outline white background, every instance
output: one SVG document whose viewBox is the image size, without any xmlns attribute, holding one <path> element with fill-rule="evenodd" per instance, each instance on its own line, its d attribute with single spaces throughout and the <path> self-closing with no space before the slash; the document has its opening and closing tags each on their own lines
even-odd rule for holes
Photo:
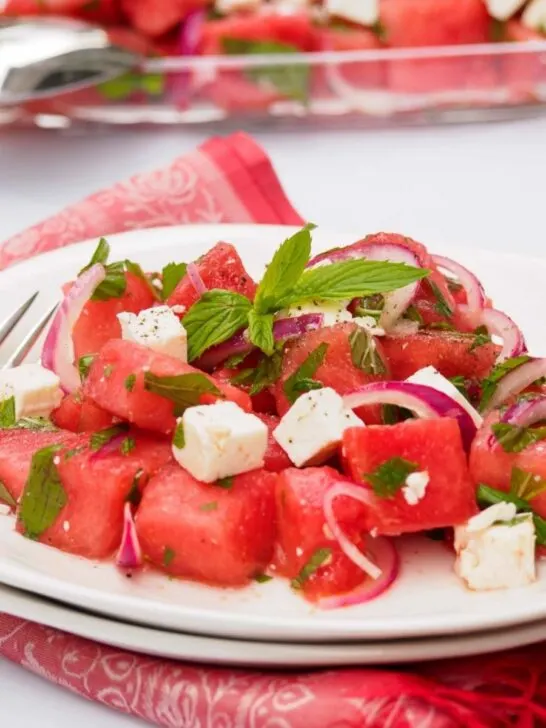
<svg viewBox="0 0 546 728">
<path fill-rule="evenodd" d="M 546 251 L 546 119 L 488 125 L 426 128 L 365 132 L 255 133 L 270 155 L 292 202 L 305 218 L 332 229 L 354 231 L 355 237 L 381 230 L 397 231 L 418 238 L 433 246 L 435 240 L 506 251 L 543 255 Z M 82 137 L 24 133 L 0 136 L 0 241 L 86 195 L 134 173 L 160 166 L 188 151 L 205 138 L 205 134 L 187 130 L 144 132 L 119 130 L 115 133 Z M 113 713 L 52 686 L 5 661 L 0 661 L 1 728 L 28 728 L 36 724 L 43 728 L 127 728 L 141 723 Z"/>
</svg>

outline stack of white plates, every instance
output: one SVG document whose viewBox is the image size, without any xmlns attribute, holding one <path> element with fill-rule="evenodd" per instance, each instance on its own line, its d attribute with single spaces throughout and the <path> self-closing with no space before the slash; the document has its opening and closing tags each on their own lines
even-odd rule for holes
<svg viewBox="0 0 546 728">
<path fill-rule="evenodd" d="M 529 587 L 498 592 L 473 593 L 467 590 L 453 573 L 453 555 L 444 545 L 422 537 L 400 539 L 401 574 L 389 591 L 370 603 L 332 611 L 320 611 L 292 592 L 287 583 L 277 579 L 238 590 L 222 590 L 188 582 L 170 580 L 160 573 L 144 573 L 129 579 L 110 563 L 94 563 L 30 541 L 15 533 L 12 516 L 0 516 L 0 610 L 118 647 L 155 655 L 212 663 L 266 666 L 316 666 L 390 663 L 434 659 L 494 651 L 546 639 L 546 570 L 540 569 L 539 580 Z M 251 272 L 259 273 L 277 245 L 291 232 L 289 228 L 248 226 L 186 226 L 179 228 L 138 231 L 111 238 L 114 258 L 130 257 L 152 270 L 172 260 L 192 260 L 220 239 L 235 243 Z M 546 263 L 475 251 L 455 250 L 434 244 L 435 251 L 451 255 L 474 269 L 498 305 L 523 324 L 532 353 L 545 349 L 540 322 L 532 313 L 543 309 L 543 282 L 546 278 Z M 0 314 L 6 313 L 19 300 L 35 291 L 37 279 L 52 285 L 36 303 L 38 307 L 58 295 L 58 287 L 86 263 L 97 241 L 43 255 L 0 275 Z M 336 235 L 315 231 L 316 251 L 355 240 L 355 235 Z"/>
</svg>

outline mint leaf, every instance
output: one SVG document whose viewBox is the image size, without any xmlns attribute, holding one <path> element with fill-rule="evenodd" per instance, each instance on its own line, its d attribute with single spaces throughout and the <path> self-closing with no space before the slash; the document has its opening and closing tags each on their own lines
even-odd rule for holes
<svg viewBox="0 0 546 728">
<path fill-rule="evenodd" d="M 145 372 L 144 379 L 144 385 L 146 390 L 170 400 L 174 403 L 174 414 L 178 417 L 189 407 L 198 405 L 203 394 L 211 394 L 222 398 L 221 392 L 205 374 L 199 373 L 192 373 L 173 376 L 157 376 L 149 372 Z"/>
<path fill-rule="evenodd" d="M 301 589 L 307 580 L 322 566 L 326 565 L 326 562 L 330 559 L 332 552 L 331 548 L 326 547 L 318 549 L 300 571 L 297 577 L 291 580 L 291 587 L 294 589 Z"/>
<path fill-rule="evenodd" d="M 433 280 L 428 279 L 428 283 L 433 294 L 436 300 L 435 307 L 437 312 L 441 315 L 447 318 L 451 318 L 453 311 L 440 290 L 437 284 Z"/>
<path fill-rule="evenodd" d="M 398 457 L 394 457 L 381 464 L 374 472 L 363 476 L 371 484 L 374 491 L 378 496 L 387 498 L 395 495 L 405 484 L 406 478 L 412 473 L 418 470 L 418 465 L 405 459 Z"/>
<path fill-rule="evenodd" d="M 246 368 L 233 375 L 230 379 L 231 383 L 238 385 L 243 384 L 250 387 L 249 394 L 252 396 L 256 395 L 268 387 L 276 383 L 281 376 L 283 357 L 283 348 L 282 344 L 277 344 L 275 350 L 271 356 L 263 356 L 255 368 Z"/>
<path fill-rule="evenodd" d="M 15 397 L 13 396 L 0 401 L 0 428 L 5 429 L 14 427 L 16 423 L 16 412 Z"/>
<path fill-rule="evenodd" d="M 223 364 L 224 367 L 228 369 L 232 369 L 236 367 L 244 361 L 248 356 L 248 352 L 243 352 L 238 354 L 235 354 L 228 358 Z"/>
<path fill-rule="evenodd" d="M 85 267 L 81 269 L 78 275 L 80 275 L 96 264 L 99 263 L 103 265 L 106 265 L 108 261 L 110 253 L 110 246 L 105 238 L 101 238 L 89 262 Z"/>
<path fill-rule="evenodd" d="M 489 375 L 482 381 L 482 395 L 479 408 L 482 412 L 485 409 L 493 397 L 497 389 L 499 381 L 510 372 L 529 361 L 530 357 L 526 355 L 520 356 L 508 359 L 495 366 Z"/>
<path fill-rule="evenodd" d="M 455 376 L 448 379 L 462 395 L 470 402 L 470 396 L 466 384 L 466 380 L 464 376 Z"/>
<path fill-rule="evenodd" d="M 546 546 L 546 520 L 534 513 L 530 504 L 525 500 L 512 493 L 509 493 L 492 488 L 484 484 L 479 484 L 477 491 L 477 499 L 480 504 L 484 506 L 488 506 L 503 502 L 513 503 L 519 512 L 532 513 L 536 536 L 536 541 L 538 545 Z"/>
<path fill-rule="evenodd" d="M 126 292 L 127 283 L 125 273 L 125 266 L 124 262 L 117 262 L 105 266 L 106 270 L 106 277 L 95 290 L 90 299 L 94 301 L 104 301 L 120 297 Z"/>
<path fill-rule="evenodd" d="M 202 504 L 199 508 L 199 510 L 204 511 L 213 511 L 218 509 L 218 504 L 217 500 L 212 502 Z"/>
<path fill-rule="evenodd" d="M 310 84 L 310 64 L 298 62 L 288 63 L 276 66 L 261 65 L 255 68 L 250 68 L 244 73 L 248 78 L 265 86 L 279 91 L 283 96 L 304 102 L 308 99 Z M 221 39 L 224 53 L 231 55 L 238 55 L 297 54 L 301 61 L 301 55 L 297 47 L 274 41 L 257 41 L 230 37 Z"/>
<path fill-rule="evenodd" d="M 292 405 L 297 400 L 301 393 L 311 389 L 322 388 L 322 384 L 312 379 L 323 362 L 328 349 L 329 344 L 323 341 L 316 349 L 312 351 L 296 371 L 285 381 L 283 389 L 288 400 Z"/>
<path fill-rule="evenodd" d="M 406 310 L 404 314 L 403 318 L 413 321 L 417 323 L 421 326 L 425 323 L 422 316 L 418 309 L 414 305 L 410 305 Z"/>
<path fill-rule="evenodd" d="M 474 332 L 474 339 L 471 346 L 470 345 L 469 351 L 471 352 L 478 348 L 487 344 L 491 343 L 491 338 L 487 329 L 485 326 L 479 326 Z"/>
<path fill-rule="evenodd" d="M 546 427 L 533 428 L 520 426 L 500 422 L 492 425 L 492 430 L 496 439 L 506 453 L 519 453 L 530 445 L 540 441 L 546 439 Z"/>
<path fill-rule="evenodd" d="M 150 279 L 143 270 L 140 265 L 130 260 L 126 259 L 124 262 L 124 265 L 127 272 L 131 273 L 139 278 L 144 282 L 148 289 L 151 293 L 155 300 L 161 300 L 157 290 L 152 283 Z"/>
<path fill-rule="evenodd" d="M 165 87 L 165 77 L 160 74 L 145 74 L 129 72 L 125 74 L 97 85 L 97 90 L 107 99 L 111 101 L 122 101 L 127 99 L 135 93 L 143 92 L 152 97 L 160 96 L 164 93 Z"/>
<path fill-rule="evenodd" d="M 91 366 L 96 356 L 95 354 L 91 354 L 81 357 L 78 361 L 78 368 L 80 379 L 83 383 L 87 377 Z"/>
<path fill-rule="evenodd" d="M 185 439 L 184 426 L 182 421 L 178 421 L 173 438 L 173 445 L 177 448 L 182 450 L 185 446 Z"/>
<path fill-rule="evenodd" d="M 275 342 L 273 334 L 273 324 L 274 320 L 272 314 L 259 314 L 252 310 L 248 313 L 248 319 L 249 327 L 248 331 L 250 340 L 256 347 L 260 349 L 268 356 L 272 356 L 275 346 Z"/>
<path fill-rule="evenodd" d="M 172 548 L 168 547 L 166 547 L 164 551 L 163 558 L 163 564 L 165 567 L 169 567 L 172 563 L 176 555 L 176 553 Z"/>
<path fill-rule="evenodd" d="M 244 296 L 234 292 L 214 289 L 204 293 L 198 301 L 192 305 L 190 309 L 183 319 L 183 324 L 188 336 L 188 360 L 191 361 L 199 357 L 204 351 L 217 344 L 227 340 L 247 325 L 249 313 L 252 306 L 251 302 Z"/>
<path fill-rule="evenodd" d="M 127 376 L 124 382 L 125 389 L 129 392 L 132 392 L 136 383 L 136 376 L 134 373 Z"/>
<path fill-rule="evenodd" d="M 141 498 L 141 480 L 144 473 L 144 469 L 139 469 L 136 473 L 134 477 L 130 488 L 125 500 L 130 503 L 136 507 L 140 504 Z"/>
<path fill-rule="evenodd" d="M 254 576 L 254 580 L 258 583 L 266 583 L 272 580 L 273 577 L 270 576 L 266 574 L 260 573 L 261 574 L 257 574 Z"/>
<path fill-rule="evenodd" d="M 31 539 L 37 539 L 50 527 L 55 523 L 59 514 L 67 503 L 67 496 L 59 476 L 55 462 L 55 458 L 62 446 L 57 444 L 42 449 L 35 453 L 32 459 L 30 470 L 21 500 L 18 518 L 24 529 L 24 536 Z"/>
<path fill-rule="evenodd" d="M 186 273 L 187 265 L 186 263 L 177 263 L 171 262 L 164 267 L 161 275 L 162 283 L 162 294 L 163 300 L 166 300 L 174 291 Z"/>
<path fill-rule="evenodd" d="M 429 274 L 428 270 L 409 266 L 401 263 L 358 259 L 343 261 L 305 270 L 298 282 L 291 290 L 287 292 L 280 302 L 282 309 L 310 299 L 335 300 L 352 299 L 367 295 L 392 291 L 422 279 Z"/>
<path fill-rule="evenodd" d="M 98 431 L 92 434 L 90 440 L 90 449 L 93 451 L 98 451 L 105 445 L 115 438 L 127 431 L 128 425 L 125 424 L 115 425 L 115 426 Z"/>
<path fill-rule="evenodd" d="M 278 302 L 289 293 L 301 277 L 309 260 L 311 251 L 311 232 L 316 226 L 309 224 L 283 242 L 274 255 L 257 289 L 254 301 L 254 308 L 257 314 L 273 313 L 283 307 Z"/>
<path fill-rule="evenodd" d="M 131 451 L 135 449 L 136 445 L 136 441 L 131 437 L 127 437 L 121 442 L 120 450 L 123 455 L 129 455 Z"/>
<path fill-rule="evenodd" d="M 351 350 L 351 356 L 354 366 L 370 375 L 382 375 L 387 373 L 386 366 L 378 352 L 373 336 L 363 329 L 359 327 L 350 334 L 348 338 Z"/>
<path fill-rule="evenodd" d="M 215 482 L 215 485 L 223 489 L 230 490 L 233 486 L 234 482 L 234 478 L 233 476 L 230 476 L 220 479 Z"/>
<path fill-rule="evenodd" d="M 58 431 L 58 428 L 48 419 L 41 417 L 24 417 L 16 422 L 15 428 L 36 431 L 46 431 L 51 432 Z"/>
<path fill-rule="evenodd" d="M 0 501 L 6 504 L 14 509 L 17 507 L 17 501 L 13 497 L 9 491 L 4 483 L 0 481 Z"/>
<path fill-rule="evenodd" d="M 510 493 L 529 502 L 539 495 L 546 491 L 546 481 L 539 476 L 516 467 L 513 467 L 511 472 Z"/>
</svg>

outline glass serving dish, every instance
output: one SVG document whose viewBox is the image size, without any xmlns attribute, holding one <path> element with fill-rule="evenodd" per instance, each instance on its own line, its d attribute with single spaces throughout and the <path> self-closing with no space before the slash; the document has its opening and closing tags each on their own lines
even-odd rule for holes
<svg viewBox="0 0 546 728">
<path fill-rule="evenodd" d="M 0 127 L 7 128 L 34 126 L 50 129 L 66 129 L 74 126 L 205 125 L 222 128 L 263 126 L 328 127 L 340 128 L 408 124 L 487 121 L 538 115 L 546 112 L 546 45 L 545 41 L 413 49 L 390 49 L 299 54 L 162 58 L 147 61 L 134 73 L 99 86 L 16 107 L 0 107 Z"/>
</svg>

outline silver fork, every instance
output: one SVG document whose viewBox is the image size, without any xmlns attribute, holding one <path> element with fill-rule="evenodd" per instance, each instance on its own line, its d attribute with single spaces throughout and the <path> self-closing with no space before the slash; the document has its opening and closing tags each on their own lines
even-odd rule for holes
<svg viewBox="0 0 546 728">
<path fill-rule="evenodd" d="M 49 307 L 36 324 L 31 327 L 26 333 L 23 340 L 7 360 L 1 365 L 0 369 L 8 369 L 22 364 L 25 359 L 32 349 L 58 307 L 60 303 L 56 303 Z M 38 291 L 31 296 L 0 324 L 0 346 L 7 340 L 9 336 L 15 329 L 29 310 L 39 294 Z"/>
</svg>

